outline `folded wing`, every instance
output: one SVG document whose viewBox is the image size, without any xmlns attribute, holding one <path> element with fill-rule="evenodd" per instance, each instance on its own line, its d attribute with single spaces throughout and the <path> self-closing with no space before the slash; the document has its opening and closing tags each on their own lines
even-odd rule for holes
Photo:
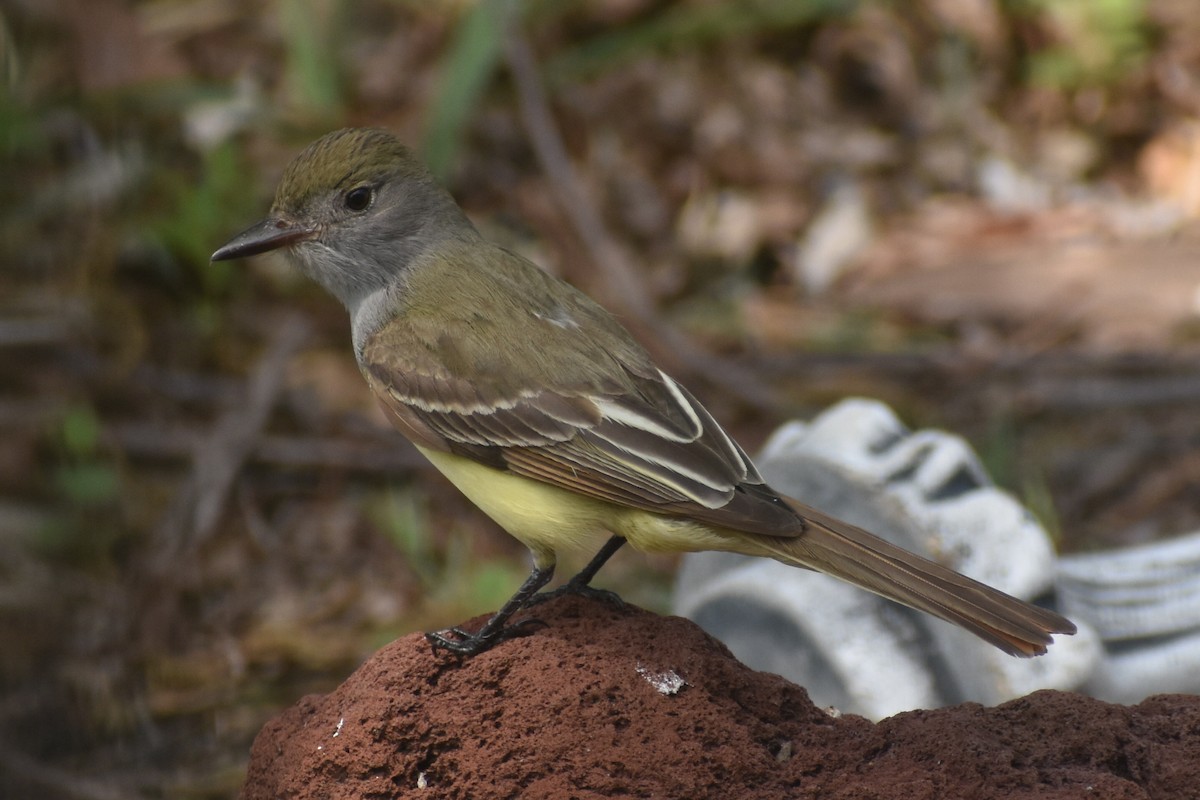
<svg viewBox="0 0 1200 800">
<path fill-rule="evenodd" d="M 394 348 L 364 359 L 368 379 L 396 425 L 421 446 L 472 458 L 480 463 L 613 503 L 693 519 L 746 532 L 786 537 L 800 534 L 804 521 L 764 482 L 751 461 L 689 393 L 657 368 L 625 369 L 619 380 L 586 381 L 505 393 L 476 380 L 466 381 L 431 363 L 396 365 Z"/>
</svg>

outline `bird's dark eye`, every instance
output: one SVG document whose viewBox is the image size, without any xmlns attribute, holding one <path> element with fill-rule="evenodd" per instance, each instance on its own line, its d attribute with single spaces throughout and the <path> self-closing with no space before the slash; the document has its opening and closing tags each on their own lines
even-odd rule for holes
<svg viewBox="0 0 1200 800">
<path fill-rule="evenodd" d="M 356 212 L 360 212 L 366 209 L 370 204 L 373 197 L 373 192 L 371 188 L 366 186 L 359 186 L 347 192 L 344 199 L 345 206 L 350 210 Z"/>
</svg>

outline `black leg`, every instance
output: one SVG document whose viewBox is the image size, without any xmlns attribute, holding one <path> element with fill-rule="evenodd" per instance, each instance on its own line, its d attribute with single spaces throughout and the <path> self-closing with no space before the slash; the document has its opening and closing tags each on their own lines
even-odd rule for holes
<svg viewBox="0 0 1200 800">
<path fill-rule="evenodd" d="M 529 619 L 506 627 L 505 623 L 515 613 L 527 605 L 532 597 L 553 578 L 554 564 L 542 568 L 536 567 L 516 592 L 483 626 L 479 631 L 473 634 L 459 628 L 454 628 L 444 631 L 427 633 L 426 638 L 431 644 L 435 654 L 441 649 L 463 656 L 476 655 L 507 639 L 526 633 L 530 626 L 544 625 L 538 620 Z"/>
<path fill-rule="evenodd" d="M 614 605 L 623 606 L 623 602 L 614 592 L 592 588 L 589 584 L 603 565 L 625 544 L 626 540 L 619 536 L 612 536 L 582 570 L 565 584 L 554 591 L 541 593 L 529 599 L 527 606 L 533 606 L 567 594 L 581 595 L 604 601 Z"/>
<path fill-rule="evenodd" d="M 612 536 L 582 570 L 576 575 L 570 579 L 567 585 L 578 588 L 588 586 L 599 570 L 626 542 L 625 538 L 618 536 Z"/>
</svg>

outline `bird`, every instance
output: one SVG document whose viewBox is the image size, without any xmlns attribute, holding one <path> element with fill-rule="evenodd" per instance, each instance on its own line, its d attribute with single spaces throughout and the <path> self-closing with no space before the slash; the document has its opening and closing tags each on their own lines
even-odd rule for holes
<svg viewBox="0 0 1200 800">
<path fill-rule="evenodd" d="M 687 389 L 663 371 L 613 316 L 575 287 L 484 237 L 410 149 L 383 128 L 347 128 L 327 134 L 306 147 L 284 170 L 267 216 L 214 251 L 213 262 L 277 251 L 340 300 L 349 313 L 352 345 L 361 373 L 390 422 L 466 497 L 531 551 L 532 571 L 510 599 L 476 631 L 454 628 L 425 634 L 435 652 L 474 656 L 541 623 L 531 619 L 509 623 L 513 616 L 547 596 L 559 551 L 596 547 L 596 556 L 559 591 L 587 592 L 598 569 L 626 543 L 646 553 L 721 551 L 761 557 L 835 576 L 876 594 L 958 625 L 1012 656 L 1044 655 L 1055 634 L 1074 634 L 1075 625 L 1056 612 L 1021 601 L 776 491 L 766 483 L 752 461 Z"/>
</svg>

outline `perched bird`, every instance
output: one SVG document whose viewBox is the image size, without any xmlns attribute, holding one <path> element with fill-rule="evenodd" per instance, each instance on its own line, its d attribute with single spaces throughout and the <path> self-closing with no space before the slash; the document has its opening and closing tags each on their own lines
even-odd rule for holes
<svg viewBox="0 0 1200 800">
<path fill-rule="evenodd" d="M 1013 598 L 776 492 L 766 484 L 752 462 L 690 393 L 660 369 L 615 319 L 587 296 L 522 257 L 484 239 L 455 202 L 406 147 L 385 130 L 349 128 L 326 135 L 305 149 L 285 170 L 268 217 L 214 252 L 214 262 L 282 249 L 291 262 L 341 300 L 350 313 L 354 352 L 362 373 L 390 420 L 466 496 L 532 552 L 534 569 L 515 595 L 475 633 L 456 629 L 427 634 L 435 649 L 473 655 L 525 629 L 509 622 L 552 578 L 558 551 L 571 546 L 602 545 L 593 561 L 567 587 L 581 590 L 624 541 L 645 552 L 725 551 L 764 557 L 827 573 L 959 625 L 1014 656 L 1042 655 L 1055 633 L 1074 634 L 1076 626 L 1060 615 Z"/>
</svg>

